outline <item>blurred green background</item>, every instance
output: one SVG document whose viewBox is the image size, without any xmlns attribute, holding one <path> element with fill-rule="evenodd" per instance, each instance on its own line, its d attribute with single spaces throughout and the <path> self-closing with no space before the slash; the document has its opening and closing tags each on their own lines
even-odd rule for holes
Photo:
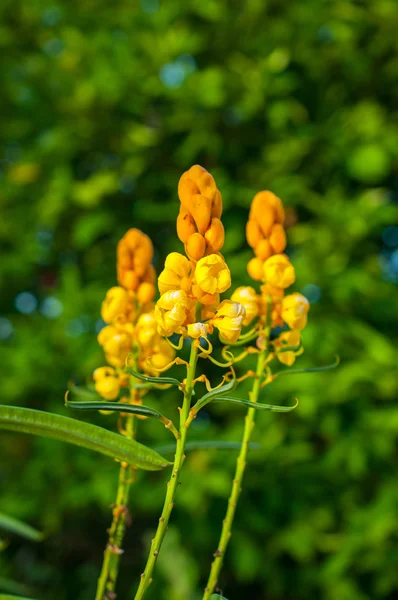
<svg viewBox="0 0 398 600">
<path fill-rule="evenodd" d="M 253 452 L 220 585 L 229 600 L 245 598 L 276 600 L 355 600 L 395 598 L 398 588 L 396 439 L 398 428 L 396 353 L 396 284 L 398 280 L 397 174 L 398 156 L 398 80 L 397 5 L 395 0 L 218 1 L 202 0 L 81 1 L 3 0 L 0 7 L 0 110 L 1 402 L 67 414 L 62 401 L 68 379 L 84 383 L 104 360 L 95 338 L 101 324 L 99 310 L 105 291 L 115 283 L 115 245 L 128 227 L 139 227 L 153 238 L 158 271 L 168 251 L 183 250 L 174 230 L 179 203 L 176 192 L 179 176 L 195 162 L 204 165 L 215 177 L 224 199 L 225 251 L 236 286 L 250 283 L 244 266 L 251 256 L 243 234 L 251 199 L 257 190 L 270 189 L 282 198 L 288 211 L 289 252 L 298 273 L 295 288 L 311 300 L 310 322 L 303 335 L 305 351 L 297 366 L 327 364 L 339 353 L 342 365 L 333 372 L 280 378 L 267 392 L 267 401 L 278 404 L 300 399 L 299 409 L 288 415 L 259 415 L 254 437 L 262 448 Z M 93 600 L 117 478 L 117 465 L 106 458 L 59 442 L 2 432 L 0 438 L 0 509 L 49 533 L 43 544 L 32 544 L 15 537 L 0 555 L 0 576 L 18 581 L 24 590 L 43 600 Z M 236 452 L 193 452 L 187 461 L 171 523 L 148 599 L 197 600 L 204 585 L 226 503 Z M 131 599 L 161 506 L 167 473 L 142 473 L 132 498 L 133 524 L 127 535 L 118 598 Z M 239 440 L 244 412 L 217 404 L 194 423 L 193 439 Z M 140 425 L 140 439 L 149 444 L 170 439 L 157 422 Z M 177 400 L 168 393 L 152 402 L 172 417 Z M 91 419 L 114 429 L 115 416 Z"/>
</svg>

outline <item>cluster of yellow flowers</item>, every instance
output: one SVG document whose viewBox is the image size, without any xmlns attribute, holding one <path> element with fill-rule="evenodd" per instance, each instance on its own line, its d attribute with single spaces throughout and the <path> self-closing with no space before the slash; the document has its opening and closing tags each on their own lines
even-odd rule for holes
<svg viewBox="0 0 398 600">
<path fill-rule="evenodd" d="M 129 387 L 129 377 L 123 368 L 128 355 L 133 354 L 141 371 L 145 373 L 154 374 L 169 363 L 174 358 L 174 351 L 158 333 L 153 311 L 154 307 L 153 300 L 155 293 L 156 272 L 152 264 L 153 248 L 150 238 L 134 227 L 128 231 L 119 242 L 117 249 L 117 274 L 119 286 L 112 287 L 107 293 L 101 308 L 101 316 L 107 325 L 101 330 L 97 338 L 99 343 L 103 348 L 108 365 L 96 369 L 93 376 L 96 390 L 106 400 L 115 400 L 119 395 L 121 387 Z"/>
<path fill-rule="evenodd" d="M 295 361 L 296 356 L 302 352 L 300 333 L 307 323 L 307 315 L 309 308 L 309 302 L 302 294 L 296 293 L 285 296 L 285 290 L 295 282 L 295 270 L 288 257 L 283 252 L 286 247 L 286 238 L 284 227 L 285 214 L 281 200 L 270 191 L 260 191 L 253 199 L 246 229 L 247 241 L 254 250 L 256 256 L 248 262 L 248 274 L 256 281 L 262 281 L 259 294 L 251 287 L 242 287 L 237 289 L 231 297 L 234 301 L 242 303 L 246 310 L 246 318 L 243 325 L 247 325 L 258 316 L 264 323 L 268 321 L 271 327 L 281 327 L 288 326 L 289 330 L 283 331 L 272 343 L 278 358 L 282 363 L 291 366 Z"/>
<path fill-rule="evenodd" d="M 211 174 L 197 164 L 181 176 L 178 191 L 180 202 L 180 211 L 177 221 L 177 232 L 180 239 L 184 244 L 187 257 L 174 251 L 167 256 L 164 269 L 157 280 L 161 296 L 156 305 L 154 314 L 159 334 L 165 337 L 178 334 L 196 339 L 203 337 L 212 332 L 214 327 L 218 329 L 223 340 L 230 342 L 238 340 L 246 314 L 243 305 L 233 300 L 225 300 L 220 303 L 220 294 L 226 291 L 231 285 L 231 277 L 230 270 L 219 252 L 224 244 L 224 229 L 221 221 L 222 207 L 222 197 Z"/>
</svg>

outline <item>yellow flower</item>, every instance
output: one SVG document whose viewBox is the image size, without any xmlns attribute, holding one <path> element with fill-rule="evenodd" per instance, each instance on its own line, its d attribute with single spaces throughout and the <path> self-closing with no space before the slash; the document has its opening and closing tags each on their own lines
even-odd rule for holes
<svg viewBox="0 0 398 600">
<path fill-rule="evenodd" d="M 97 338 L 99 344 L 103 347 L 107 361 L 113 366 L 120 367 L 124 365 L 126 359 L 132 348 L 132 338 L 131 331 L 132 327 L 126 326 L 125 327 L 121 326 L 108 325 L 101 330 Z"/>
<path fill-rule="evenodd" d="M 238 287 L 234 292 L 231 297 L 231 301 L 237 302 L 243 305 L 246 312 L 246 316 L 243 322 L 244 327 L 245 326 L 249 325 L 252 320 L 259 314 L 259 297 L 255 291 L 252 287 Z"/>
<path fill-rule="evenodd" d="M 158 280 L 158 285 L 160 293 L 163 294 L 168 291 L 181 289 L 188 293 L 191 287 L 191 270 L 192 266 L 189 260 L 183 255 L 176 252 L 172 252 L 167 256 L 164 269 L 160 274 Z"/>
<path fill-rule="evenodd" d="M 219 306 L 214 317 L 211 321 L 211 324 L 218 329 L 219 329 L 222 340 L 231 343 L 236 342 L 240 335 L 243 322 L 246 316 L 245 309 L 242 304 L 228 300 L 224 300 Z"/>
<path fill-rule="evenodd" d="M 206 337 L 208 332 L 205 324 L 200 322 L 195 322 L 197 323 L 188 324 L 187 329 L 188 336 L 194 339 L 197 339 L 201 337 Z"/>
<path fill-rule="evenodd" d="M 264 273 L 264 278 L 265 282 L 279 288 L 288 288 L 295 280 L 295 271 L 287 256 L 283 254 L 278 254 L 273 256 L 272 256 L 266 260 L 263 267 Z"/>
<path fill-rule="evenodd" d="M 120 390 L 120 381 L 117 375 L 115 370 L 111 367 L 100 367 L 95 370 L 93 374 L 93 378 L 95 383 L 95 388 L 99 395 L 101 395 L 104 399 L 109 400 L 114 400 L 118 397 Z"/>
<path fill-rule="evenodd" d="M 153 282 L 153 268 L 151 263 L 153 256 L 153 247 L 150 238 L 138 229 L 132 228 L 120 240 L 117 247 L 117 271 L 118 281 L 120 285 L 128 290 L 136 290 L 142 281 L 146 281 Z"/>
<path fill-rule="evenodd" d="M 231 277 L 229 269 L 221 256 L 216 254 L 211 254 L 198 261 L 195 271 L 195 284 L 193 288 L 193 292 L 198 299 L 203 302 L 203 297 L 209 294 L 212 296 L 225 291 L 231 286 Z M 205 301 L 204 303 L 208 304 L 213 302 L 213 299 L 211 302 Z"/>
<path fill-rule="evenodd" d="M 155 318 L 153 312 L 141 314 L 137 321 L 134 333 L 135 333 L 135 338 L 141 349 L 145 349 L 150 348 L 157 333 L 157 323 Z"/>
<path fill-rule="evenodd" d="M 280 350 L 287 347 L 296 347 L 300 346 L 300 331 L 296 330 L 284 332 L 274 341 L 274 346 L 276 350 L 278 360 L 283 364 L 289 366 L 293 365 L 297 356 L 303 353 L 303 348 L 301 347 L 296 350 L 290 350 L 282 352 Z"/>
<path fill-rule="evenodd" d="M 263 269 L 264 261 L 257 257 L 255 257 L 248 262 L 247 269 L 248 273 L 251 278 L 256 281 L 261 281 L 263 278 Z"/>
<path fill-rule="evenodd" d="M 189 315 L 193 307 L 193 302 L 183 290 L 166 291 L 156 303 L 154 315 L 156 320 L 159 334 L 163 336 L 168 337 L 175 333 L 181 333 Z"/>
<path fill-rule="evenodd" d="M 128 316 L 132 309 L 132 304 L 128 292 L 122 287 L 115 286 L 109 289 L 103 302 L 101 308 L 101 318 L 107 323 L 114 323 L 118 321 L 123 321 L 127 320 Z"/>
<path fill-rule="evenodd" d="M 175 352 L 165 339 L 161 337 L 156 331 L 152 339 L 151 345 L 141 351 L 139 357 L 139 365 L 142 371 L 151 374 L 156 375 L 159 371 L 161 369 L 168 365 L 173 359 L 175 355 Z"/>
<path fill-rule="evenodd" d="M 282 302 L 282 317 L 283 319 L 291 329 L 301 330 L 307 325 L 307 315 L 310 307 L 309 302 L 302 294 L 295 293 L 285 297 Z"/>
</svg>

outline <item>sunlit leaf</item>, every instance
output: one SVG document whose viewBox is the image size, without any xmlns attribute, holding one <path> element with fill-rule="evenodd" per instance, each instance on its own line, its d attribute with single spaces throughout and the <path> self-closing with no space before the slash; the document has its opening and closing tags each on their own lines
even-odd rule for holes
<svg viewBox="0 0 398 600">
<path fill-rule="evenodd" d="M 122 436 L 99 427 L 70 418 L 36 410 L 9 406 L 0 406 L 0 429 L 3 429 L 53 438 L 92 450 L 96 451 L 144 470 L 159 470 L 169 465 L 168 461 L 153 450 L 133 440 L 129 440 Z"/>
</svg>

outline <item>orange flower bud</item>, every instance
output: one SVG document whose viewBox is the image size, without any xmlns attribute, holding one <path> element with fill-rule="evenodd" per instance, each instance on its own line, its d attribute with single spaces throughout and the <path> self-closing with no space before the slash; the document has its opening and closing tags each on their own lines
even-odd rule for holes
<svg viewBox="0 0 398 600">
<path fill-rule="evenodd" d="M 269 258 L 272 254 L 272 248 L 270 243 L 267 239 L 263 238 L 254 249 L 255 253 L 257 257 L 264 261 Z"/>
<path fill-rule="evenodd" d="M 247 266 L 247 270 L 249 275 L 253 280 L 257 281 L 261 281 L 263 278 L 263 261 L 259 258 L 254 258 L 249 261 L 249 262 Z"/>
<path fill-rule="evenodd" d="M 273 225 L 269 239 L 272 249 L 277 254 L 281 253 L 285 250 L 286 246 L 286 235 L 283 226 L 277 223 Z"/>
<path fill-rule="evenodd" d="M 199 233 L 195 233 L 190 236 L 186 245 L 186 250 L 188 255 L 192 260 L 197 261 L 204 256 L 206 249 L 206 243 L 204 237 Z"/>
<path fill-rule="evenodd" d="M 198 232 L 204 235 L 209 226 L 212 217 L 220 218 L 222 210 L 222 202 L 221 195 L 211 174 L 202 167 L 198 165 L 194 165 L 181 176 L 178 187 L 178 194 L 182 205 L 182 209 L 192 216 Z"/>
<path fill-rule="evenodd" d="M 210 226 L 207 230 L 205 234 L 205 238 L 207 245 L 207 253 L 210 254 L 214 253 L 220 250 L 224 243 L 225 236 L 223 224 L 219 218 L 213 216 Z"/>
<path fill-rule="evenodd" d="M 180 212 L 177 218 L 177 234 L 180 240 L 185 244 L 188 240 L 191 235 L 197 232 L 197 229 L 192 215 L 181 207 Z"/>
<path fill-rule="evenodd" d="M 263 237 L 260 227 L 258 223 L 255 219 L 250 219 L 246 225 L 246 236 L 248 244 L 254 249 L 261 241 Z"/>
<path fill-rule="evenodd" d="M 132 228 L 120 240 L 117 247 L 117 272 L 119 284 L 126 289 L 135 291 L 140 283 L 140 279 L 145 275 L 152 260 L 153 254 L 153 246 L 148 236 L 144 234 L 138 229 Z"/>
</svg>

